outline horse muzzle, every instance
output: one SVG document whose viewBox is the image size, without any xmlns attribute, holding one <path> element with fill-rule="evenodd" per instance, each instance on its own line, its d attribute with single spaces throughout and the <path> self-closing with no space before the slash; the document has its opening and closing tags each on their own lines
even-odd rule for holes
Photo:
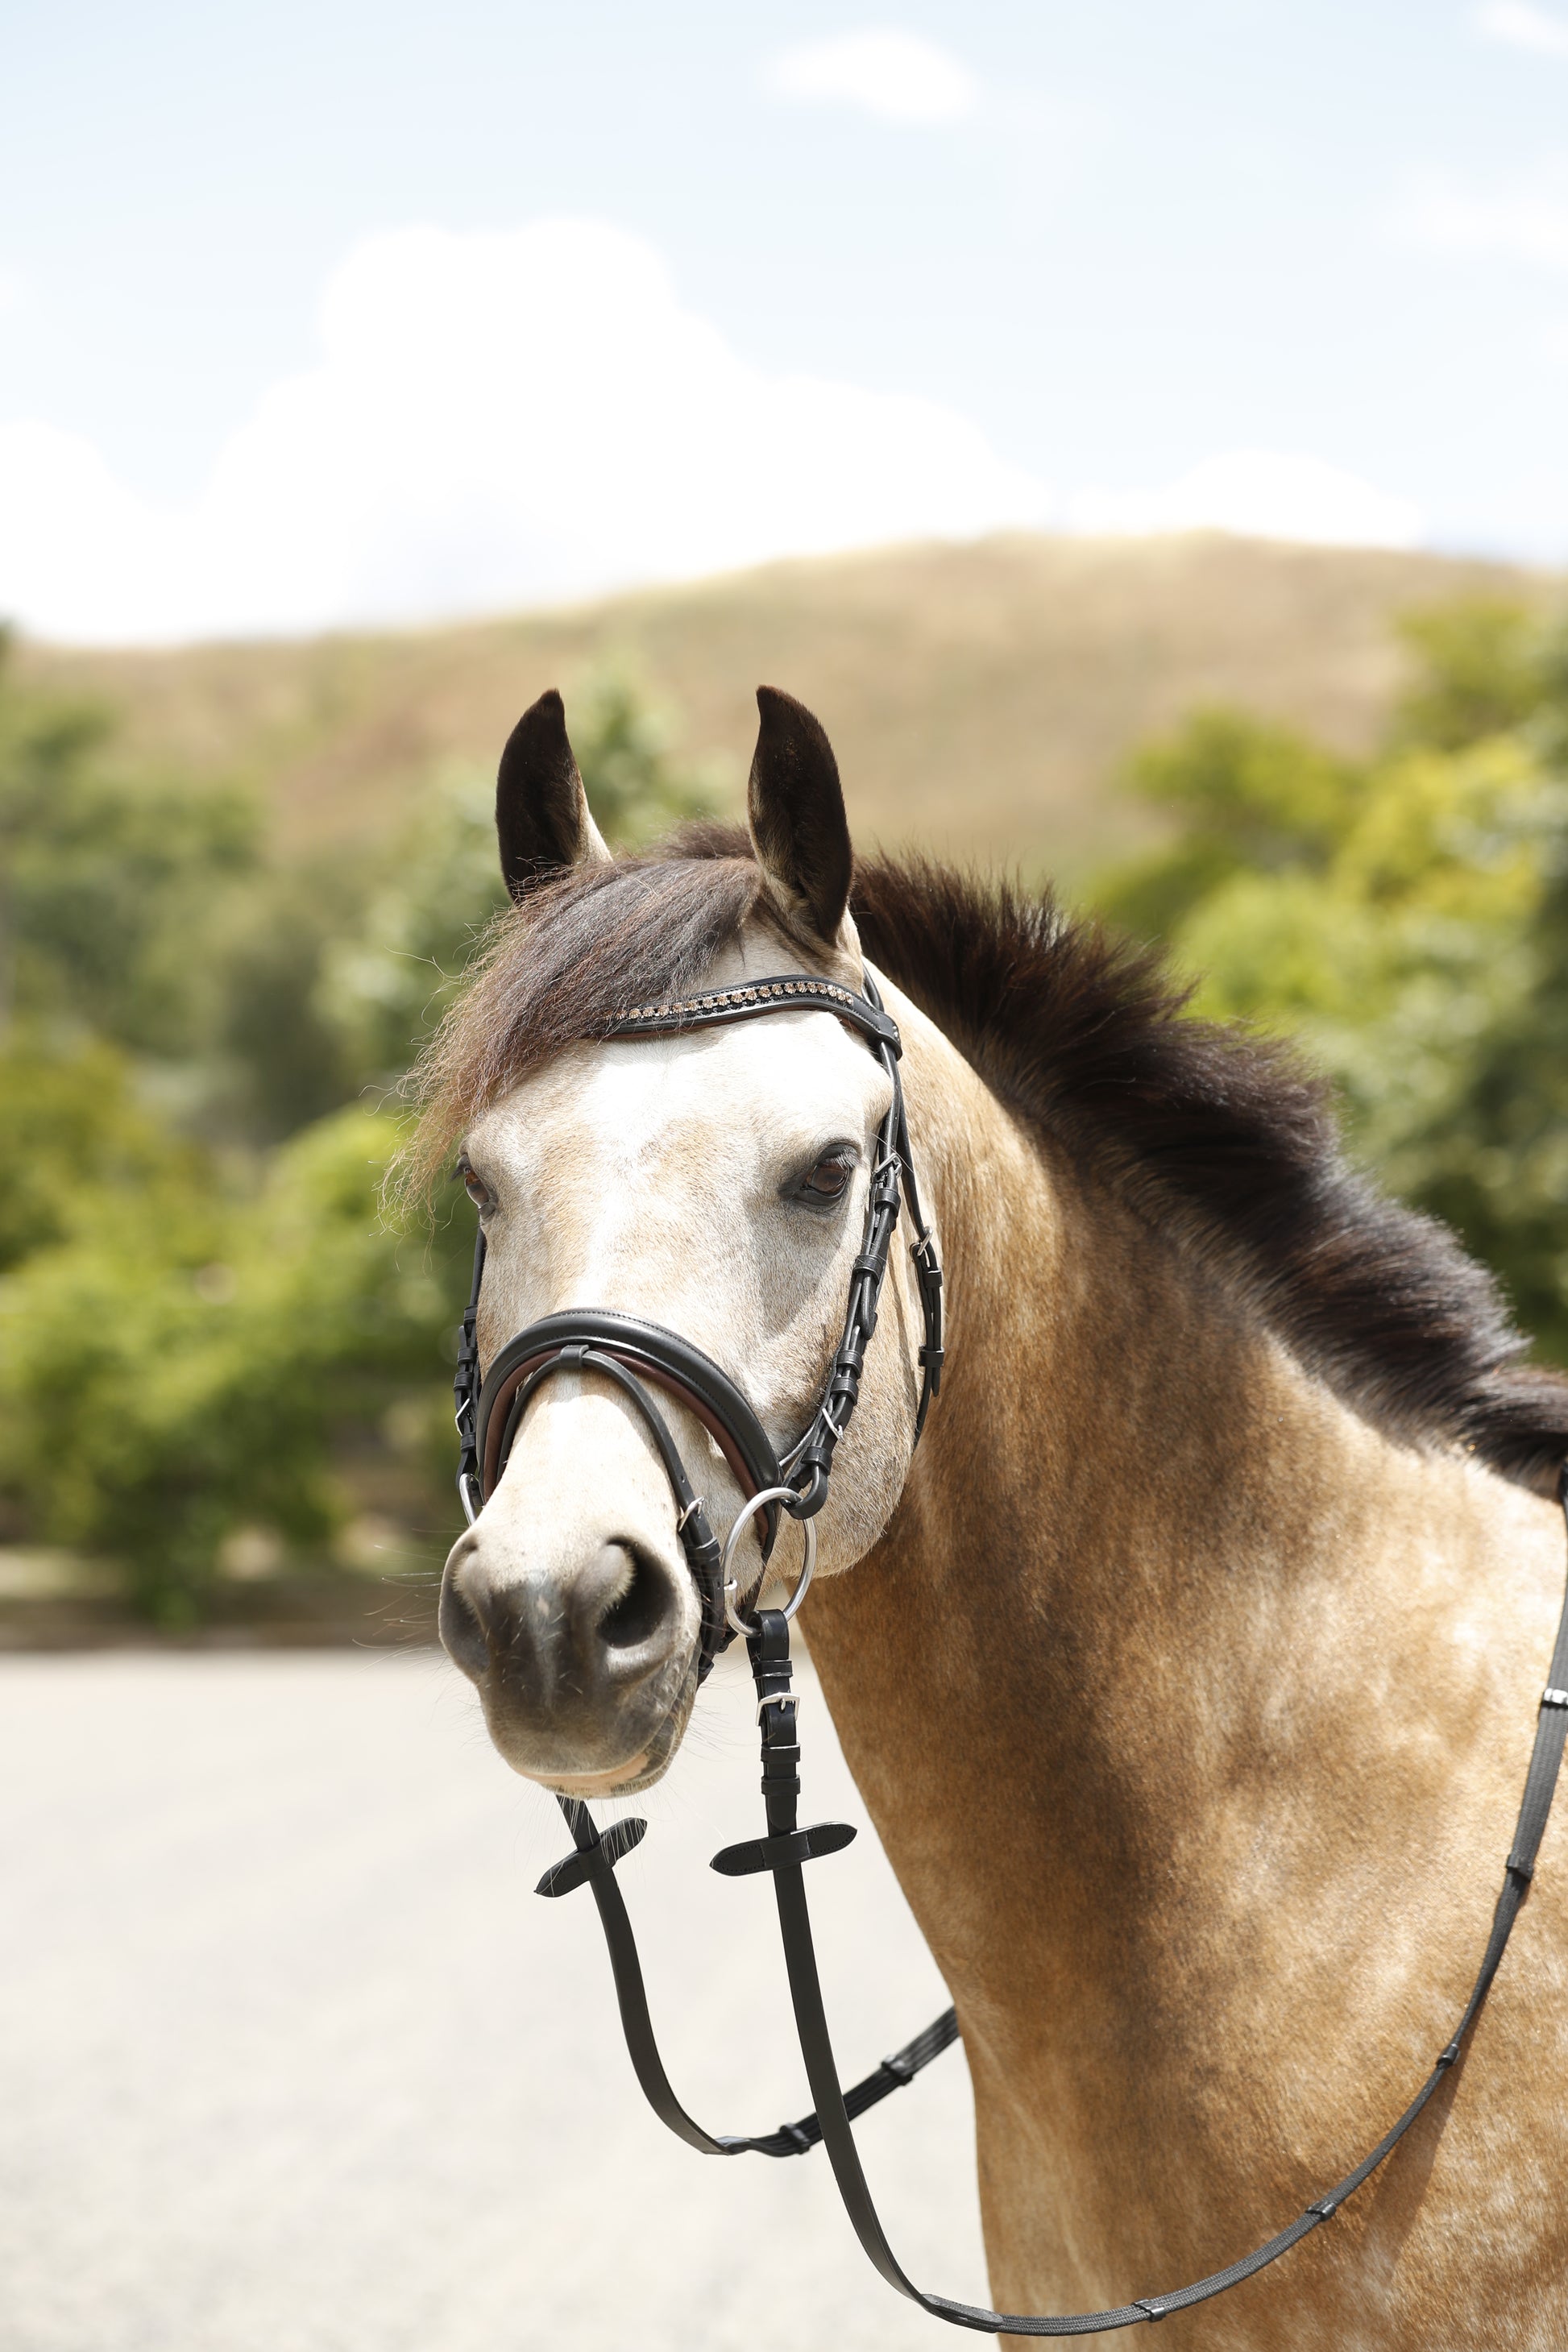
<svg viewBox="0 0 1568 2352">
<path fill-rule="evenodd" d="M 438 1625 L 445 1649 L 479 1691 L 490 1737 L 512 1769 L 553 1787 L 591 1780 L 600 1790 L 648 1778 L 671 1752 L 695 1693 L 700 1617 L 683 1559 L 624 1525 L 574 1525 L 568 1544 L 551 1543 L 535 1509 L 525 1532 L 515 1528 L 504 1495 L 455 1544 L 443 1576 Z"/>
</svg>

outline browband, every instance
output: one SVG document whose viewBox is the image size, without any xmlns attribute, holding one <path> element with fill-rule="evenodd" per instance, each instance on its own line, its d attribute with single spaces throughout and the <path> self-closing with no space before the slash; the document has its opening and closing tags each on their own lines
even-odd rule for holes
<svg viewBox="0 0 1568 2352">
<path fill-rule="evenodd" d="M 629 1007 L 613 1013 L 599 1033 L 605 1038 L 675 1033 L 700 1026 L 718 1025 L 773 1013 L 791 1010 L 829 1012 L 897 1058 L 901 1053 L 901 1041 L 897 1024 L 879 1003 L 828 979 L 807 975 L 782 975 L 668 1002 Z"/>
</svg>

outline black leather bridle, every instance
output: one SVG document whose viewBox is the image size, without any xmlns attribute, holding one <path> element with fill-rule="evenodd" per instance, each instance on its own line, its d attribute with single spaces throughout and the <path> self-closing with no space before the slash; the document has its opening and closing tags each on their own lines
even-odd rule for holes
<svg viewBox="0 0 1568 2352">
<path fill-rule="evenodd" d="M 646 1821 L 624 1819 L 601 1834 L 584 1802 L 559 1796 L 574 1850 L 543 1874 L 536 1892 L 553 1897 L 590 1885 L 606 1939 L 625 2037 L 638 2082 L 656 2114 L 683 2142 L 705 2154 L 796 2156 L 822 2142 L 861 2247 L 887 2283 L 936 2318 L 975 2331 L 1046 2337 L 1104 2333 L 1205 2302 L 1258 2273 L 1328 2221 L 1394 2150 L 1456 2063 L 1484 2001 L 1530 1886 L 1568 1734 L 1568 1597 L 1560 1620 L 1516 1831 L 1481 1967 L 1455 2032 L 1412 2102 L 1382 2139 L 1343 2179 L 1253 2253 L 1188 2286 L 1099 2312 L 1057 2315 L 1004 2314 L 920 2291 L 899 2265 L 870 2199 L 851 2121 L 910 2080 L 959 2035 L 952 2008 L 847 2092 L 841 2087 L 823 2004 L 803 1874 L 804 1864 L 845 1848 L 857 1833 L 847 1823 L 798 1826 L 798 1700 L 792 1687 L 788 1625 L 807 1584 L 814 1543 L 788 1606 L 742 1620 L 724 1570 L 744 1523 L 758 1515 L 765 1566 L 782 1511 L 808 1524 L 826 1501 L 835 1450 L 854 1409 L 903 1192 L 916 1234 L 911 1245 L 925 1326 L 915 1439 L 938 1391 L 943 1357 L 942 1272 L 916 1187 L 898 1065 L 900 1036 L 868 975 L 863 998 L 832 982 L 797 974 L 619 1013 L 599 1034 L 608 1038 L 665 1034 L 785 1011 L 827 1011 L 866 1036 L 892 1076 L 893 1099 L 881 1129 L 843 1336 L 806 1433 L 781 1461 L 742 1391 L 709 1356 L 662 1327 L 609 1310 L 572 1309 L 529 1325 L 500 1350 L 480 1383 L 475 1327 L 486 1250 L 480 1231 L 455 1383 L 461 1453 L 458 1486 L 470 1524 L 494 1490 L 531 1398 L 557 1371 L 592 1370 L 611 1379 L 643 1419 L 676 1495 L 681 1541 L 702 1605 L 700 1681 L 736 1630 L 744 1633 L 756 1689 L 766 1833 L 717 1853 L 710 1866 L 726 1876 L 772 1874 L 798 2036 L 816 2111 L 767 2135 L 711 2135 L 680 2106 L 657 2049 L 637 1947 L 614 1867 L 646 1835 Z M 721 1551 L 649 1383 L 689 1408 L 718 1443 L 746 1499 Z M 1568 1467 L 1558 1490 L 1568 1516 Z"/>
<path fill-rule="evenodd" d="M 643 1420 L 677 1496 L 680 1541 L 702 1605 L 699 1680 L 738 1631 L 739 1618 L 726 1611 L 721 1549 L 650 1384 L 689 1409 L 719 1444 L 746 1503 L 759 1511 L 764 1564 L 776 1538 L 780 1510 L 808 1522 L 826 1501 L 835 1451 L 856 1408 L 867 1345 L 872 1337 L 902 1195 L 915 1232 L 910 1246 L 925 1326 L 913 1440 L 918 1444 L 931 1400 L 939 1391 L 942 1360 L 942 1277 L 933 1240 L 922 1213 L 910 1152 L 899 1062 L 902 1041 L 869 976 L 863 995 L 823 977 L 788 974 L 668 1003 L 629 1007 L 615 1014 L 598 1034 L 606 1039 L 671 1034 L 781 1013 L 826 1011 L 866 1038 L 889 1075 L 893 1096 L 879 1129 L 860 1248 L 853 1263 L 844 1328 L 826 1381 L 803 1435 L 781 1459 L 746 1397 L 721 1367 L 691 1342 L 655 1323 L 611 1310 L 572 1309 L 537 1320 L 506 1342 L 479 1381 L 476 1322 L 485 1260 L 484 1231 L 477 1237 L 470 1300 L 461 1326 L 455 1390 L 460 1455 L 457 1486 L 470 1525 L 499 1483 L 527 1406 L 544 1381 L 563 1371 L 592 1370 L 612 1381 Z M 805 1576 L 791 1601 L 791 1612 L 804 1594 Z"/>
</svg>

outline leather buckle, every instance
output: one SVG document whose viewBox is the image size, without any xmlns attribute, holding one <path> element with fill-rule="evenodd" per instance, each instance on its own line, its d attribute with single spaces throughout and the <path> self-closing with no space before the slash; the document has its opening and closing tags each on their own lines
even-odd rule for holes
<svg viewBox="0 0 1568 2352">
<path fill-rule="evenodd" d="M 790 1706 L 799 1709 L 804 1698 L 804 1693 L 797 1693 L 791 1689 L 767 1692 L 757 1700 L 754 1712 L 754 1721 L 761 1726 L 764 1709 L 773 1706 Z"/>
</svg>

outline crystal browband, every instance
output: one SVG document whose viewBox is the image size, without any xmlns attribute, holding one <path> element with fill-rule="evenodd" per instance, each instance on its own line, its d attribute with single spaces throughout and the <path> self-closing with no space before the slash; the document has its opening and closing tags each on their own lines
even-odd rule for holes
<svg viewBox="0 0 1568 2352">
<path fill-rule="evenodd" d="M 798 1004 L 800 1009 L 827 1011 L 898 1056 L 902 1045 L 896 1022 L 885 1011 L 840 983 L 811 976 L 780 976 L 664 1003 L 622 1008 L 609 1014 L 600 1034 L 607 1038 L 628 1034 L 645 1034 L 731 1022 Z"/>
</svg>

